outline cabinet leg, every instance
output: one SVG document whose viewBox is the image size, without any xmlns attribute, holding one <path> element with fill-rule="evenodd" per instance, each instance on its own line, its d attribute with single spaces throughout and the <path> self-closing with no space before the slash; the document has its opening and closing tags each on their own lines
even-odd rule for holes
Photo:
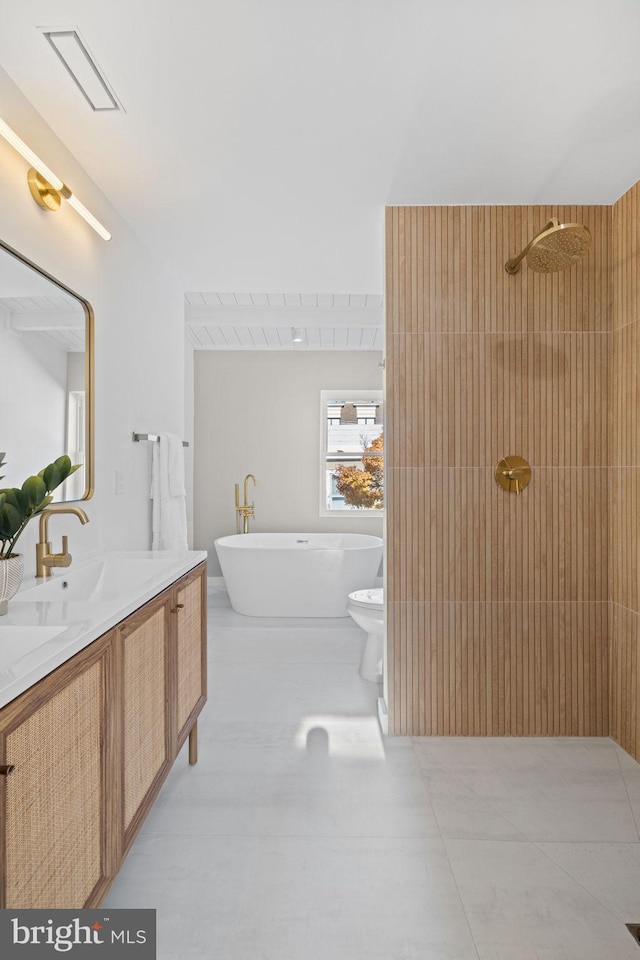
<svg viewBox="0 0 640 960">
<path fill-rule="evenodd" d="M 197 763 L 198 744 L 197 735 L 197 719 L 191 729 L 189 735 L 189 764 L 193 765 Z"/>
</svg>

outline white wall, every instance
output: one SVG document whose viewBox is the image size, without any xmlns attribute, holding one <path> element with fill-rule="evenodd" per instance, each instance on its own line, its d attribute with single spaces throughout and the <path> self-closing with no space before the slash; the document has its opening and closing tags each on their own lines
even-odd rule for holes
<svg viewBox="0 0 640 960">
<path fill-rule="evenodd" d="M 381 354 L 376 352 L 256 351 L 195 351 L 195 380 L 194 547 L 209 550 L 209 576 L 221 575 L 213 543 L 217 537 L 236 532 L 234 504 L 234 483 L 241 483 L 246 473 L 254 473 L 259 486 L 249 486 L 250 497 L 255 503 L 255 518 L 249 522 L 252 532 L 282 531 L 314 532 L 323 531 L 357 532 L 382 536 L 382 517 L 319 517 L 320 390 L 382 389 Z"/>
<path fill-rule="evenodd" d="M 184 334 L 183 289 L 167 264 L 159 265 L 6 75 L 0 69 L 0 115 L 72 188 L 87 207 L 110 228 L 114 238 L 106 244 L 67 204 L 56 214 L 41 210 L 32 199 L 26 183 L 27 164 L 4 140 L 0 140 L 0 235 L 4 241 L 91 302 L 96 316 L 96 462 L 95 497 L 85 505 L 91 522 L 83 527 L 72 517 L 56 519 L 50 526 L 55 548 L 61 532 L 68 532 L 71 552 L 76 556 L 95 548 L 147 549 L 150 545 L 150 444 L 132 444 L 131 431 L 156 433 L 165 430 L 181 434 L 184 430 Z M 37 525 L 32 523 L 20 542 L 27 570 L 33 571 Z M 115 468 L 125 471 L 126 494 L 115 495 Z"/>
<path fill-rule="evenodd" d="M 184 351 L 184 391 L 185 401 L 183 438 L 189 443 L 189 447 L 185 449 L 185 482 L 187 490 L 187 527 L 189 548 L 193 548 L 194 538 L 194 518 L 193 492 L 194 480 L 193 474 L 194 456 L 194 350 L 190 343 L 185 338 Z"/>
<path fill-rule="evenodd" d="M 66 387 L 67 391 L 84 391 L 85 387 L 85 352 L 66 352 Z"/>
</svg>

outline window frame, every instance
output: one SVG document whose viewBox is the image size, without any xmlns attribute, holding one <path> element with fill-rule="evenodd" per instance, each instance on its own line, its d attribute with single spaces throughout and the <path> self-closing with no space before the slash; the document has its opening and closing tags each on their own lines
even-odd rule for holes
<svg viewBox="0 0 640 960">
<path fill-rule="evenodd" d="M 372 402 L 383 406 L 384 400 L 384 393 L 382 389 L 362 390 L 321 390 L 320 395 L 319 488 L 319 516 L 323 518 L 330 517 L 343 519 L 350 518 L 365 517 L 369 518 L 374 517 L 383 518 L 385 511 L 384 503 L 382 509 L 328 509 L 326 505 L 326 469 L 329 452 L 327 448 L 328 438 L 326 409 L 331 399 L 339 398 L 343 401 L 353 403 L 357 401 Z M 383 421 L 379 428 L 384 432 L 384 406 L 383 408 Z M 384 451 L 380 455 L 384 458 Z"/>
</svg>

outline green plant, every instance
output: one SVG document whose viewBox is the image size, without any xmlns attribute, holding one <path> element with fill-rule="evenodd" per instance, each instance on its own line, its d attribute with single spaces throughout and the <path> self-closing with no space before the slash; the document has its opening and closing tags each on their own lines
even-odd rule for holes
<svg viewBox="0 0 640 960">
<path fill-rule="evenodd" d="M 12 555 L 17 541 L 30 520 L 45 509 L 52 501 L 52 492 L 74 472 L 78 469 L 80 465 L 72 465 L 69 457 L 65 455 L 58 458 L 40 471 L 38 475 L 29 477 L 24 482 L 21 488 L 8 488 L 0 489 L 0 560 L 6 559 Z M 6 462 L 4 453 L 0 453 L 0 470 Z"/>
</svg>

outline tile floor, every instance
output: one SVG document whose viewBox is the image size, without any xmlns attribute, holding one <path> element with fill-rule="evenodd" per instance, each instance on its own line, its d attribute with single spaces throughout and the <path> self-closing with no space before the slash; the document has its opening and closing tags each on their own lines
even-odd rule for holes
<svg viewBox="0 0 640 960">
<path fill-rule="evenodd" d="M 365 635 L 349 620 L 258 620 L 234 614 L 222 589 L 209 586 L 209 700 L 200 720 L 199 763 L 190 769 L 183 749 L 104 905 L 157 908 L 158 960 L 561 960 L 640 960 L 640 949 L 624 924 L 640 921 L 640 767 L 609 739 L 383 739 L 376 718 L 377 687 L 360 679 L 357 669 Z"/>
</svg>

